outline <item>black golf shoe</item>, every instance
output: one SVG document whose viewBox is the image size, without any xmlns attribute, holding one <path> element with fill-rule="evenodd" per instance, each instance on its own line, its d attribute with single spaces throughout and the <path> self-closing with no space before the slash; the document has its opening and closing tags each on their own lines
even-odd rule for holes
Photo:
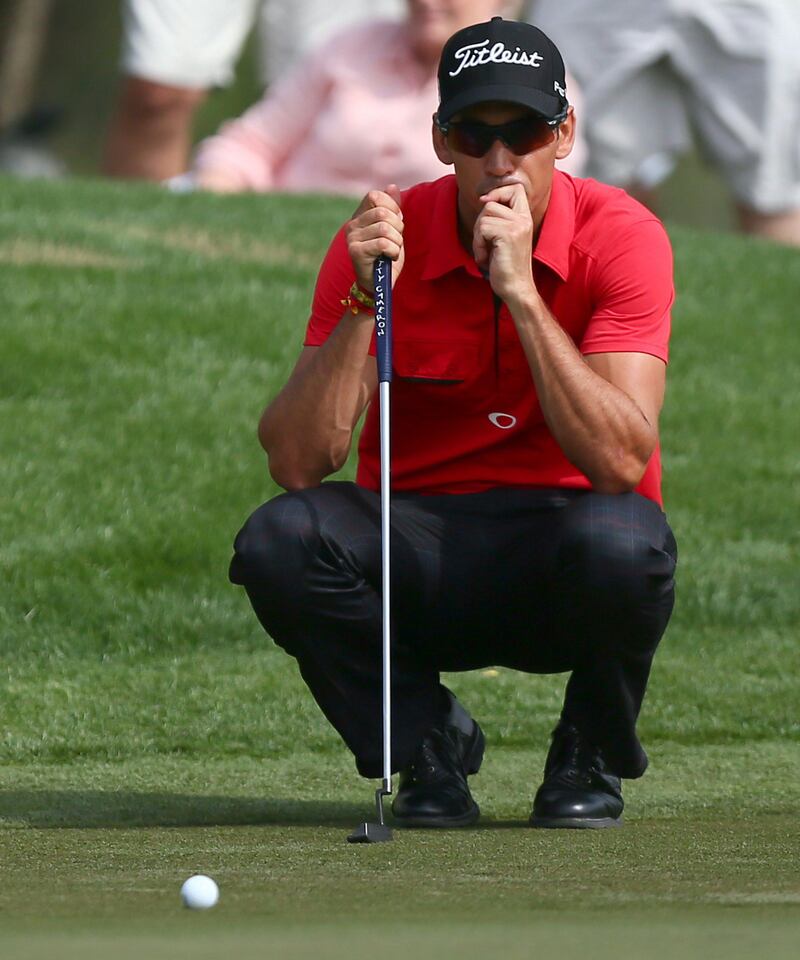
<svg viewBox="0 0 800 960">
<path fill-rule="evenodd" d="M 530 822 L 533 827 L 556 828 L 599 828 L 621 826 L 623 805 L 620 779 L 609 770 L 599 749 L 594 746 L 572 725 L 562 719 L 552 734 L 552 741 L 545 765 L 544 779 L 535 796 Z"/>
<path fill-rule="evenodd" d="M 470 825 L 478 819 L 480 811 L 469 790 L 467 776 L 477 773 L 481 766 L 485 745 L 484 735 L 480 727 L 448 691 L 451 704 L 449 713 L 423 739 L 409 767 L 401 772 L 397 794 L 392 804 L 392 812 L 399 827 L 457 827 Z"/>
</svg>

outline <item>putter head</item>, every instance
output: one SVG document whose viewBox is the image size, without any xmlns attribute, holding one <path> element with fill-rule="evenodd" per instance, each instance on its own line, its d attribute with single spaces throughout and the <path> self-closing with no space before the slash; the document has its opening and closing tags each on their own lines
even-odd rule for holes
<svg viewBox="0 0 800 960">
<path fill-rule="evenodd" d="M 348 843 L 374 843 L 385 842 L 393 840 L 393 836 L 391 828 L 384 824 L 362 822 L 347 838 Z"/>
</svg>

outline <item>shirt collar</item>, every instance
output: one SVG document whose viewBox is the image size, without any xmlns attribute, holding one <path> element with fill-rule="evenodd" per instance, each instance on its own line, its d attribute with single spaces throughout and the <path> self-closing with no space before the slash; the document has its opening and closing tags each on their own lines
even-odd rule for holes
<svg viewBox="0 0 800 960">
<path fill-rule="evenodd" d="M 570 177 L 560 171 L 556 170 L 553 177 L 550 197 L 536 245 L 533 252 L 533 258 L 551 269 L 564 281 L 568 280 L 570 258 L 569 254 L 575 231 L 575 198 L 573 185 Z"/>
<path fill-rule="evenodd" d="M 442 188 L 438 191 L 433 205 L 426 262 L 422 275 L 423 280 L 433 280 L 461 267 L 474 276 L 481 275 L 473 259 L 463 247 L 458 236 L 457 219 L 457 183 L 454 174 L 442 179 Z M 553 270 L 563 281 L 567 281 L 569 270 L 569 252 L 575 229 L 575 204 L 573 187 L 569 177 L 557 170 L 553 177 L 550 197 L 538 240 L 533 252 L 533 258 Z"/>
<path fill-rule="evenodd" d="M 449 175 L 441 179 L 441 188 L 437 192 L 433 205 L 428 238 L 429 243 L 425 265 L 422 274 L 422 280 L 433 280 L 461 267 L 474 276 L 481 276 L 474 260 L 461 244 L 458 233 L 457 192 L 457 183 L 455 175 Z"/>
</svg>

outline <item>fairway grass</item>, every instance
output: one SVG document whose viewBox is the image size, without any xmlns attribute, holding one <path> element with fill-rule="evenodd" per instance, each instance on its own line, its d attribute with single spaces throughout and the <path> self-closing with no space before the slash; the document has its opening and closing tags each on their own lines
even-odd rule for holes
<svg viewBox="0 0 800 960">
<path fill-rule="evenodd" d="M 666 505 L 680 550 L 676 612 L 656 658 L 639 728 L 652 765 L 641 781 L 625 782 L 626 824 L 620 831 L 533 831 L 525 825 L 566 679 L 483 670 L 445 678 L 487 731 L 488 757 L 473 787 L 484 814 L 478 827 L 460 832 L 397 832 L 394 844 L 354 848 L 344 836 L 372 811 L 372 785 L 356 778 L 350 758 L 309 697 L 291 660 L 262 635 L 243 595 L 225 576 L 233 535 L 254 506 L 276 493 L 254 436 L 258 414 L 286 377 L 301 344 L 317 264 L 351 202 L 307 197 L 175 197 L 153 188 L 97 183 L 26 184 L 0 179 L 0 657 L 0 960 L 253 957 L 570 958 L 784 958 L 800 956 L 800 653 L 800 462 L 798 450 L 800 254 L 736 237 L 672 230 L 678 291 L 667 401 L 662 420 Z M 221 904 L 206 915 L 180 909 L 179 886 L 193 872 L 211 873 L 221 885 Z"/>
</svg>

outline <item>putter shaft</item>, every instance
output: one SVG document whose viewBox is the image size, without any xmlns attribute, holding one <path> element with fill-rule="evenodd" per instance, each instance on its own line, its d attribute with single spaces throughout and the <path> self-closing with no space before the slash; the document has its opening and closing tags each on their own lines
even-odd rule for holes
<svg viewBox="0 0 800 960">
<path fill-rule="evenodd" d="M 392 839 L 392 831 L 384 822 L 383 797 L 392 794 L 391 733 L 391 609 L 390 524 L 391 445 L 390 426 L 390 384 L 392 377 L 392 312 L 391 261 L 384 257 L 378 257 L 374 266 L 375 314 L 380 413 L 380 475 L 381 497 L 382 593 L 382 701 L 383 723 L 383 784 L 375 793 L 376 810 L 378 821 L 375 825 L 364 821 L 347 839 L 353 843 L 383 842 Z"/>
</svg>

